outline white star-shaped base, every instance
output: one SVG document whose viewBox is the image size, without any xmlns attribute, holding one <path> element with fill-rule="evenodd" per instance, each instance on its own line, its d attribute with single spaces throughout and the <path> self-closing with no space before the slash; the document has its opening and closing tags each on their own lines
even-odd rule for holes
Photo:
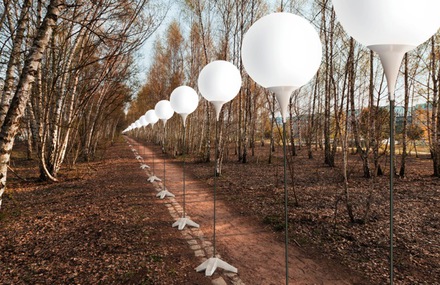
<svg viewBox="0 0 440 285">
<path fill-rule="evenodd" d="M 179 218 L 176 222 L 173 223 L 172 227 L 178 227 L 178 230 L 183 230 L 186 225 L 191 226 L 197 228 L 199 228 L 199 224 L 196 223 L 191 220 L 187 217 L 181 217 L 183 218 Z"/>
<path fill-rule="evenodd" d="M 156 197 L 160 197 L 158 198 L 163 199 L 166 197 L 174 197 L 176 196 L 167 190 L 163 190 L 161 191 L 157 194 L 156 193 Z"/>
<path fill-rule="evenodd" d="M 156 181 L 161 181 L 161 179 L 154 175 L 152 177 L 151 175 L 148 179 L 148 181 L 152 183 Z"/>
<path fill-rule="evenodd" d="M 239 272 L 238 271 L 237 268 L 236 268 L 229 264 L 216 257 L 212 257 L 205 261 L 195 269 L 197 273 L 198 272 L 205 271 L 205 276 L 210 276 L 214 273 L 217 268 L 221 268 L 228 271 L 235 273 Z"/>
<path fill-rule="evenodd" d="M 140 168 L 144 170 L 147 169 L 151 168 L 149 166 L 145 164 L 141 164 Z"/>
</svg>

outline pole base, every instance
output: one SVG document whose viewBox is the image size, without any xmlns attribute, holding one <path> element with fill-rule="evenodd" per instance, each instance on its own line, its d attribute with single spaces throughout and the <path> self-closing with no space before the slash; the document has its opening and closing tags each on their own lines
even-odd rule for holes
<svg viewBox="0 0 440 285">
<path fill-rule="evenodd" d="M 146 164 L 143 164 L 139 167 L 144 170 L 147 169 L 149 169 L 151 167 Z"/>
<path fill-rule="evenodd" d="M 221 268 L 228 271 L 235 273 L 239 272 L 238 271 L 237 268 L 236 268 L 229 264 L 216 257 L 212 257 L 205 261 L 195 269 L 197 273 L 198 272 L 205 271 L 205 276 L 210 276 L 214 273 L 217 268 Z"/>
<path fill-rule="evenodd" d="M 156 193 L 156 197 L 160 197 L 158 198 L 163 199 L 166 197 L 174 197 L 176 196 L 167 190 L 163 190 L 161 191 L 157 194 Z"/>
<path fill-rule="evenodd" d="M 197 228 L 199 228 L 199 224 L 196 223 L 191 220 L 187 217 L 181 217 L 183 218 L 179 218 L 176 222 L 173 223 L 172 227 L 178 227 L 178 230 L 183 230 L 186 225 L 191 226 Z"/>
<path fill-rule="evenodd" d="M 148 179 L 148 181 L 152 183 L 156 181 L 161 181 L 161 179 L 154 175 L 152 177 L 151 175 Z"/>
<path fill-rule="evenodd" d="M 142 160 L 144 159 L 140 156 L 138 154 L 135 158 L 138 160 Z"/>
</svg>

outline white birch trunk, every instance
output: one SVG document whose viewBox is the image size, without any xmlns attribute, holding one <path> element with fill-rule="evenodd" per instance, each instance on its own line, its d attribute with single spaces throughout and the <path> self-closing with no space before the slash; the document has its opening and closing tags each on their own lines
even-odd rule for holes
<svg viewBox="0 0 440 285">
<path fill-rule="evenodd" d="M 23 117 L 30 94 L 30 91 L 40 65 L 43 54 L 47 47 L 49 39 L 52 33 L 53 28 L 56 24 L 58 16 L 60 12 L 60 6 L 65 2 L 61 0 L 51 0 L 47 10 L 47 14 L 38 30 L 29 53 L 26 58 L 15 93 L 12 99 L 11 104 L 7 113 L 0 132 L 0 207 L 1 209 L 2 196 L 6 188 L 7 171 L 7 167 L 10 160 L 10 156 L 21 117 Z"/>
<path fill-rule="evenodd" d="M 23 5 L 15 36 L 13 41 L 13 45 L 5 75 L 5 81 L 4 83 L 0 106 L 0 125 L 2 125 L 10 106 L 10 102 L 12 98 L 15 77 L 14 74 L 18 66 L 18 62 L 20 58 L 20 54 L 22 45 L 24 40 L 24 36 L 29 20 L 29 16 L 28 12 L 32 2 L 31 0 L 26 0 Z"/>
</svg>

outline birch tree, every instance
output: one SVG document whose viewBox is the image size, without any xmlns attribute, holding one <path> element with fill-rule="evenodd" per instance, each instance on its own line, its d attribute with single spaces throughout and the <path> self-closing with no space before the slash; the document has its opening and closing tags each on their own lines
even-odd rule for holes
<svg viewBox="0 0 440 285">
<path fill-rule="evenodd" d="M 428 75 L 428 80 L 430 79 L 432 85 L 431 86 L 430 90 L 428 89 L 430 96 L 427 101 L 428 101 L 428 109 L 431 104 L 431 111 L 430 113 L 428 126 L 430 143 L 430 149 L 433 161 L 433 173 L 435 177 L 440 177 L 440 120 L 439 97 L 440 75 L 440 66 L 437 62 L 439 58 L 439 51 L 437 45 L 436 40 L 438 40 L 438 36 L 433 36 L 430 42 L 431 46 L 430 59 L 428 67 L 429 72 Z"/>
<path fill-rule="evenodd" d="M 157 20 L 160 16 L 160 11 L 153 17 L 148 12 L 150 1 L 126 1 L 122 2 L 102 1 L 100 5 L 93 5 L 87 2 L 80 1 L 66 14 L 53 35 L 46 59 L 43 63 L 43 70 L 34 93 L 31 111 L 36 123 L 33 128 L 33 135 L 40 163 L 41 179 L 55 180 L 68 149 L 73 149 L 69 145 L 69 141 L 82 142 L 76 145 L 76 149 L 81 149 L 81 155 L 85 161 L 92 158 L 101 132 L 96 127 L 103 117 L 107 116 L 107 109 L 112 110 L 119 109 L 121 103 L 113 98 L 119 98 L 121 94 L 113 94 L 124 89 L 119 86 L 129 79 L 133 62 L 133 54 L 150 35 L 155 29 Z M 78 132 L 79 126 L 84 126 L 83 119 L 89 123 L 86 128 Z M 116 106 L 107 106 L 106 101 L 114 102 Z M 124 90 L 124 96 L 128 96 Z M 79 135 L 79 141 L 75 138 Z"/>
<path fill-rule="evenodd" d="M 13 90 L 13 96 L 9 107 L 6 113 L 0 132 L 0 208 L 2 201 L 2 196 L 6 188 L 7 168 L 15 138 L 20 124 L 20 120 L 24 115 L 27 103 L 30 95 L 32 84 L 35 80 L 44 53 L 49 43 L 50 38 L 57 21 L 59 15 L 64 7 L 64 1 L 60 0 L 52 0 L 47 4 L 46 14 L 41 24 L 37 29 L 29 51 L 26 55 L 24 63 L 19 75 L 17 86 Z"/>
</svg>

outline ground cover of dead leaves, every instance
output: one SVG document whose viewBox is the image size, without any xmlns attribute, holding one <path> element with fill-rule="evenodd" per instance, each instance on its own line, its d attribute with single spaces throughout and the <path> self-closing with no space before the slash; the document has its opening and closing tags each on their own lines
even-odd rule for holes
<svg viewBox="0 0 440 285">
<path fill-rule="evenodd" d="M 194 268 L 199 262 L 184 240 L 179 237 L 171 226 L 172 220 L 165 206 L 156 200 L 143 172 L 125 142 L 120 142 L 108 149 L 104 160 L 86 164 L 78 164 L 74 170 L 62 170 L 59 183 L 44 183 L 37 181 L 38 173 L 35 163 L 17 157 L 11 165 L 16 174 L 28 182 L 23 181 L 12 173 L 0 218 L 0 284 L 195 284 L 210 284 L 210 280 L 195 272 Z"/>
</svg>

